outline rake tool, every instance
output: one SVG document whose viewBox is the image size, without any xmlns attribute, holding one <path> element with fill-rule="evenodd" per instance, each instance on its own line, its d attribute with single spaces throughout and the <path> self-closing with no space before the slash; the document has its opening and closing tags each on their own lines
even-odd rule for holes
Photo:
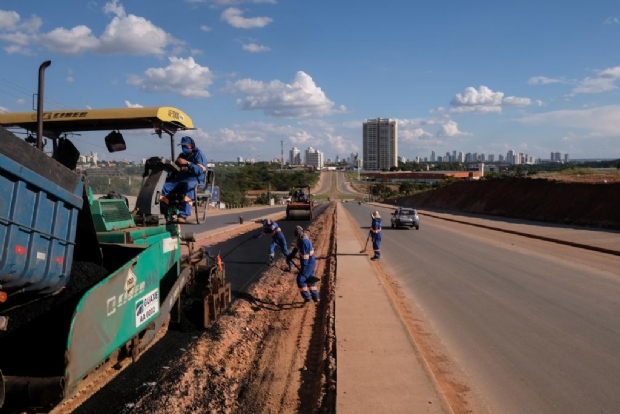
<svg viewBox="0 0 620 414">
<path fill-rule="evenodd" d="M 365 243 L 364 249 L 359 252 L 361 253 L 366 253 L 367 246 L 370 238 L 371 233 L 369 230 L 368 236 Z"/>
<path fill-rule="evenodd" d="M 320 281 L 321 279 L 317 277 L 313 276 L 311 276 L 306 278 L 306 282 L 309 283 L 316 283 Z M 291 262 L 301 273 L 301 268 L 295 261 L 291 260 Z"/>
</svg>

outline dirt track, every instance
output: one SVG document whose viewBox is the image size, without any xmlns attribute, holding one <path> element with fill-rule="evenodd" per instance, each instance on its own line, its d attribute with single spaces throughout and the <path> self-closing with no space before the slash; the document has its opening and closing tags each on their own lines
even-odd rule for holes
<svg viewBox="0 0 620 414">
<path fill-rule="evenodd" d="M 172 338 L 163 350 L 161 344 L 156 344 L 151 353 L 143 356 L 137 365 L 148 362 L 143 368 L 148 374 L 127 372 L 121 380 L 101 390 L 95 400 L 87 402 L 77 412 L 108 412 L 112 405 L 115 412 L 136 413 L 243 413 L 335 412 L 334 304 L 335 250 L 335 206 L 331 205 L 308 228 L 318 259 L 316 276 L 320 278 L 321 303 L 304 305 L 295 282 L 295 274 L 281 271 L 285 266 L 283 258 L 265 272 L 244 292 L 236 292 L 237 299 L 212 329 L 204 331 L 197 330 L 190 324 L 171 328 L 167 336 Z M 101 401 L 114 400 L 109 407 L 101 407 Z M 134 376 L 142 377 L 136 383 Z"/>
</svg>

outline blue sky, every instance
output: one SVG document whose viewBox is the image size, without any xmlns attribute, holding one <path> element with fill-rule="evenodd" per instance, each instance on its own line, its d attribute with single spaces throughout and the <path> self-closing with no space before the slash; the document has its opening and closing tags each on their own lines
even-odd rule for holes
<svg viewBox="0 0 620 414">
<path fill-rule="evenodd" d="M 231 160 L 239 156 L 267 160 L 280 156 L 280 141 L 284 140 L 285 156 L 293 145 L 302 150 L 310 145 L 323 151 L 328 159 L 362 151 L 361 126 L 365 118 L 388 117 L 399 121 L 399 154 L 408 158 L 452 151 L 504 154 L 510 149 L 544 159 L 552 152 L 569 153 L 571 158 L 620 158 L 620 54 L 620 3 L 609 1 L 573 1 L 465 2 L 457 0 L 428 2 L 400 1 L 188 0 L 62 1 L 4 0 L 0 6 L 0 111 L 18 112 L 31 110 L 31 94 L 36 91 L 38 65 L 47 58 L 53 61 L 46 73 L 46 109 L 123 107 L 133 105 L 178 107 L 190 115 L 199 129 L 190 133 L 211 160 Z M 128 159 L 168 154 L 168 144 L 144 132 L 126 133 Z M 73 139 L 83 153 L 94 151 L 106 157 L 101 134 L 86 134 Z"/>
</svg>

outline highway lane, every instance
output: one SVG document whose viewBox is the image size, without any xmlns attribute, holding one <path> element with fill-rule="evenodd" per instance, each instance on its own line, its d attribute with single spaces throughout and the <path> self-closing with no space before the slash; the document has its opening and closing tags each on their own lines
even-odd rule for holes
<svg viewBox="0 0 620 414">
<path fill-rule="evenodd" d="M 332 184 L 332 179 L 331 174 L 333 173 L 324 171 L 322 173 L 321 171 L 322 180 L 320 188 L 314 194 L 318 195 L 321 194 L 325 194 L 329 192 L 331 188 Z"/>
<path fill-rule="evenodd" d="M 488 412 L 512 414 L 523 413 L 620 413 L 620 294 L 620 258 L 498 232 L 422 217 L 420 230 L 389 229 L 389 210 L 379 208 L 384 221 L 381 267 L 398 281 L 416 316 L 428 321 L 445 346 L 451 358 L 459 365 L 474 393 Z M 347 203 L 346 207 L 366 235 L 370 220 L 369 213 L 377 207 Z"/>
<path fill-rule="evenodd" d="M 285 212 L 287 206 L 279 205 L 266 208 L 246 211 L 238 211 L 232 210 L 228 213 L 219 213 L 211 215 L 207 212 L 207 218 L 205 222 L 200 224 L 191 224 L 195 219 L 193 215 L 189 220 L 190 222 L 182 225 L 182 231 L 190 231 L 196 234 L 212 230 L 218 229 L 227 225 L 239 223 L 239 216 L 243 217 L 245 222 L 256 220 L 264 217 L 267 215 L 279 212 Z"/>
<path fill-rule="evenodd" d="M 252 236 L 259 233 L 261 229 L 255 229 L 239 235 L 225 241 L 209 247 L 208 251 L 212 254 L 220 253 L 223 260 L 226 264 L 227 279 L 232 283 L 233 292 L 244 291 L 267 267 L 268 251 L 271 241 L 271 237 L 265 235 L 258 239 L 253 239 Z M 305 228 L 309 225 L 310 221 L 288 221 L 284 219 L 277 221 L 286 237 L 289 249 L 292 249 L 294 240 L 293 231 L 296 225 L 300 225 Z M 213 229 L 236 223 L 237 215 L 226 214 L 224 215 L 211 217 Z M 259 211 L 252 211 L 252 216 L 256 219 L 264 217 L 270 209 L 271 213 L 281 211 L 270 208 Z M 328 203 L 321 203 L 315 207 L 315 218 L 327 207 Z M 276 258 L 282 257 L 280 250 L 276 248 Z M 199 244 L 209 243 L 209 239 L 199 240 Z M 187 230 L 193 226 L 184 224 L 183 229 Z M 282 205 L 278 208 L 283 210 Z"/>
<path fill-rule="evenodd" d="M 337 182 L 337 188 L 339 192 L 344 194 L 351 195 L 355 196 L 360 195 L 352 191 L 347 187 L 346 182 L 345 172 L 340 171 L 336 172 Z"/>
</svg>

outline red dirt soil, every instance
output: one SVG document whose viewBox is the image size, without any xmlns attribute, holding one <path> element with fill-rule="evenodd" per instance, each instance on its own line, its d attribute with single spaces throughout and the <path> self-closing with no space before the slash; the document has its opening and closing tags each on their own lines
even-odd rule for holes
<svg viewBox="0 0 620 414">
<path fill-rule="evenodd" d="M 555 180 L 520 178 L 507 178 L 479 181 L 462 181 L 434 190 L 386 201 L 389 204 L 414 207 L 457 211 L 564 224 L 614 229 L 620 229 L 620 183 L 580 183 Z"/>
</svg>

